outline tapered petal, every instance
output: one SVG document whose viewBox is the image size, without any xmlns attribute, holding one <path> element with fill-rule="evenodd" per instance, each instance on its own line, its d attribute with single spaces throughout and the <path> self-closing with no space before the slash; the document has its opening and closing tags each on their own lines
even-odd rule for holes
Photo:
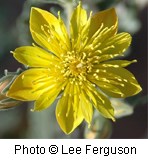
<svg viewBox="0 0 148 161">
<path fill-rule="evenodd" d="M 111 67 L 110 64 L 101 64 L 96 67 L 99 69 L 98 75 L 93 76 L 95 77 L 88 76 L 88 79 L 92 82 L 96 84 L 101 90 L 107 94 L 112 97 L 119 97 L 123 98 L 135 95 L 141 91 L 141 88 L 137 81 L 132 73 L 125 69 L 121 67 L 116 67 L 118 66 Z"/>
<path fill-rule="evenodd" d="M 99 51 L 102 51 L 96 55 L 100 56 L 99 62 L 100 62 L 111 59 L 115 57 L 123 55 L 123 51 L 124 53 L 130 45 L 132 39 L 130 34 L 126 33 L 122 33 L 118 34 L 109 38 L 102 43 L 98 48 Z M 96 52 L 97 54 L 97 49 Z"/>
<path fill-rule="evenodd" d="M 125 67 L 133 63 L 136 63 L 138 61 L 136 60 L 129 61 L 127 60 L 109 60 L 111 61 L 107 61 L 102 63 L 104 65 L 102 66 L 111 67 L 115 67 L 116 68 L 121 67 Z"/>
<path fill-rule="evenodd" d="M 86 10 L 82 8 L 81 2 L 80 2 L 76 9 L 74 11 L 71 18 L 70 25 L 70 29 L 71 45 L 73 50 L 79 52 L 77 53 L 81 53 L 85 47 L 88 43 L 89 39 L 88 35 L 90 27 L 90 24 L 92 12 L 90 14 L 88 18 L 87 19 L 87 14 Z"/>
<path fill-rule="evenodd" d="M 49 50 L 55 54 L 56 55 L 60 57 L 60 54 L 69 49 L 69 41 L 68 34 L 66 30 L 66 28 L 63 22 L 60 18 L 58 19 L 52 14 L 51 13 L 41 9 L 33 7 L 31 10 L 30 19 L 30 28 L 32 36 L 35 42 L 41 46 Z"/>
<path fill-rule="evenodd" d="M 18 60 L 21 63 L 31 67 L 43 67 L 47 68 L 52 67 L 59 63 L 59 59 L 53 55 L 46 51 L 40 48 L 35 46 L 36 47 L 30 46 L 22 46 L 24 47 L 20 47 L 14 50 L 13 55 L 17 61 Z"/>
<path fill-rule="evenodd" d="M 48 69 L 41 69 L 37 68 L 35 69 L 31 69 L 27 70 L 18 76 L 13 83 L 10 88 L 7 94 L 7 96 L 18 100 L 24 101 L 28 101 L 37 100 L 40 95 L 51 87 L 55 81 L 56 80 L 52 77 L 50 77 L 50 74 Z"/>
<path fill-rule="evenodd" d="M 78 91 L 74 85 L 70 84 L 69 83 L 66 87 L 66 88 L 62 97 L 58 102 L 56 109 L 56 117 L 59 124 L 62 130 L 67 134 L 71 133 L 82 121 L 84 117 L 83 116 L 82 111 L 79 105 L 79 93 L 77 93 Z M 78 94 L 75 94 L 76 93 Z"/>
<path fill-rule="evenodd" d="M 53 90 L 55 91 L 51 90 L 53 91 L 49 90 L 51 91 L 45 92 L 42 94 L 40 96 L 35 103 L 33 111 L 39 111 L 43 110 L 47 108 L 54 102 L 60 91 L 58 90 Z"/>
<path fill-rule="evenodd" d="M 79 97 L 80 101 L 80 107 L 82 110 L 83 115 L 86 121 L 87 123 L 88 121 L 89 126 L 91 124 L 93 113 L 92 103 L 90 101 L 88 96 L 84 95 L 84 92 L 82 92 Z"/>
<path fill-rule="evenodd" d="M 86 89 L 82 92 L 85 92 L 87 94 L 94 106 L 104 117 L 112 119 L 114 121 L 115 121 L 114 114 L 114 110 L 108 98 L 99 92 L 98 91 L 90 82 L 86 82 L 88 83 L 84 83 L 84 89 Z"/>
<path fill-rule="evenodd" d="M 66 84 L 66 82 L 56 82 L 55 84 L 51 85 L 51 88 L 47 91 L 45 92 L 41 95 L 40 96 L 36 101 L 34 107 L 34 111 L 40 111 L 45 109 L 49 107 L 55 100 L 61 91 L 62 87 L 63 89 Z"/>
<path fill-rule="evenodd" d="M 71 35 L 72 33 L 71 37 L 76 40 L 78 37 L 78 36 L 81 32 L 83 28 L 87 21 L 87 15 L 86 10 L 82 8 L 81 3 L 80 3 L 74 11 L 72 15 L 71 19 L 70 23 L 71 21 L 71 27 L 70 25 L 71 29 Z"/>
<path fill-rule="evenodd" d="M 89 32 L 89 37 L 91 37 L 99 30 L 101 31 L 105 29 L 106 28 L 111 29 L 109 28 L 113 27 L 112 32 L 107 36 L 111 36 L 113 35 L 117 32 L 117 28 L 118 22 L 117 16 L 114 8 L 113 8 L 103 11 L 97 13 L 92 16 L 91 21 Z"/>
</svg>

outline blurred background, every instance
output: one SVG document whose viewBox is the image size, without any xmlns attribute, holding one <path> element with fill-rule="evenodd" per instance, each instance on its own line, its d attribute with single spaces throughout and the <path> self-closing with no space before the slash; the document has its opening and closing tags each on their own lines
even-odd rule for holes
<svg viewBox="0 0 148 161">
<path fill-rule="evenodd" d="M 4 139 L 5 138 L 134 138 L 148 138 L 147 114 L 147 50 L 147 17 L 148 1 L 146 0 L 83 0 L 84 7 L 88 9 L 88 11 L 93 10 L 93 13 L 102 10 L 112 7 L 115 7 L 119 18 L 119 32 L 129 32 L 133 38 L 130 49 L 126 53 L 125 59 L 132 60 L 137 59 L 137 63 L 132 65 L 128 68 L 136 77 L 143 89 L 141 93 L 135 96 L 119 102 L 115 100 L 117 105 L 122 106 L 125 110 L 123 115 L 118 117 L 117 121 L 114 123 L 98 116 L 93 120 L 93 126 L 91 129 L 87 129 L 87 127 L 84 123 L 77 128 L 71 135 L 65 135 L 60 129 L 56 121 L 54 113 L 56 101 L 49 109 L 42 112 L 32 112 L 29 110 L 33 107 L 33 103 L 25 103 L 19 104 L 19 102 L 13 102 L 16 107 L 9 109 L 3 109 L 3 104 L 2 100 L 5 99 L 0 95 L 0 138 Z M 50 11 L 56 14 L 58 10 L 61 10 L 63 19 L 66 15 L 64 4 L 66 1 L 40 0 L 12 0 L 0 0 L 0 77 L 2 78 L 10 72 L 16 72 L 18 68 L 23 68 L 23 66 L 16 61 L 10 53 L 13 50 L 18 46 L 29 45 L 33 42 L 29 30 L 29 15 L 31 6 L 36 6 Z M 0 88 L 0 93 L 3 87 L 3 79 L 1 79 Z M 13 73 L 14 77 L 18 73 Z M 12 79 L 7 77 L 8 81 Z M 5 103 L 7 105 L 7 99 Z"/>
</svg>

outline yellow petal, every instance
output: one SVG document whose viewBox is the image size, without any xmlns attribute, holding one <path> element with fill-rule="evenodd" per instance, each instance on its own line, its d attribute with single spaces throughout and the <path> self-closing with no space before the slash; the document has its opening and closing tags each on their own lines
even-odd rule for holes
<svg viewBox="0 0 148 161">
<path fill-rule="evenodd" d="M 71 37 L 75 39 L 77 39 L 79 34 L 81 33 L 82 28 L 83 28 L 87 21 L 87 15 L 86 10 L 83 9 L 81 5 L 81 3 L 79 3 L 79 4 L 75 10 L 74 11 L 72 15 L 71 19 L 70 23 L 71 21 L 71 27 L 70 25 L 71 29 L 71 35 L 72 33 Z"/>
<path fill-rule="evenodd" d="M 119 88 L 115 85 L 113 85 L 109 83 L 107 83 L 103 81 L 102 82 L 100 81 L 94 80 L 90 80 L 97 85 L 104 93 L 108 94 L 108 96 L 115 97 L 119 97 L 119 98 L 123 96 L 123 94 Z"/>
<path fill-rule="evenodd" d="M 102 64 L 107 66 L 110 67 L 115 67 L 116 68 L 121 67 L 125 67 L 133 63 L 136 63 L 138 61 L 136 60 L 129 61 L 125 60 L 111 60 L 109 61 L 103 62 Z"/>
<path fill-rule="evenodd" d="M 118 34 L 110 38 L 109 38 L 102 43 L 99 47 L 99 50 L 102 52 L 98 54 L 100 57 L 99 61 L 101 62 L 107 60 L 111 59 L 118 56 L 121 56 L 124 51 L 126 51 L 126 49 L 130 46 L 131 42 L 131 38 L 132 39 L 130 34 L 126 33 L 122 33 Z"/>
<path fill-rule="evenodd" d="M 114 8 L 112 8 L 110 9 L 96 13 L 93 17 L 92 15 L 90 27 L 89 37 L 91 37 L 100 29 L 101 25 L 102 27 L 101 31 L 102 30 L 106 28 L 112 28 L 110 27 L 114 26 L 114 28 L 110 34 L 113 35 L 117 32 L 117 28 L 118 22 L 116 13 Z"/>
<path fill-rule="evenodd" d="M 34 107 L 33 111 L 40 111 L 45 109 L 49 107 L 55 100 L 59 94 L 62 88 L 65 86 L 66 82 L 64 83 L 65 82 L 61 83 L 58 82 L 54 84 L 51 84 L 51 88 L 47 87 L 50 89 L 46 92 L 45 92 L 41 95 L 39 97 L 36 101 Z"/>
<path fill-rule="evenodd" d="M 47 67 L 47 68 L 59 63 L 59 59 L 53 55 L 44 50 L 40 48 L 35 46 L 36 47 L 30 46 L 22 46 L 24 47 L 20 47 L 14 50 L 13 55 L 17 61 L 18 60 L 21 63 L 31 67 Z"/>
<path fill-rule="evenodd" d="M 58 19 L 52 14 L 51 13 L 44 10 L 38 8 L 32 7 L 30 17 L 30 29 L 38 33 L 43 33 L 42 27 L 43 25 L 51 27 L 51 26 L 54 27 L 55 31 L 63 38 L 63 32 L 62 32 L 60 24 Z"/>
<path fill-rule="evenodd" d="M 56 109 L 56 117 L 59 124 L 62 130 L 67 134 L 71 133 L 82 121 L 84 117 L 83 116 L 81 108 L 77 105 L 79 105 L 79 94 L 77 95 L 74 94 L 75 90 L 76 92 L 75 86 L 71 85 L 68 84 L 64 92 L 64 94 L 60 100 L 58 102 Z"/>
<path fill-rule="evenodd" d="M 91 100 L 94 106 L 104 117 L 112 119 L 114 121 L 115 121 L 114 114 L 114 110 L 109 100 L 109 99 L 99 92 L 97 90 L 91 83 L 87 82 L 88 83 L 84 83 L 84 88 L 86 93 Z"/>
<path fill-rule="evenodd" d="M 88 79 L 92 82 L 96 84 L 100 87 L 100 89 L 108 95 L 112 97 L 116 97 L 123 98 L 135 95 L 141 91 L 141 88 L 137 81 L 132 73 L 125 69 L 121 67 L 114 67 L 106 66 L 110 64 L 105 64 L 105 68 L 102 63 L 98 67 L 99 70 L 100 68 L 100 73 L 99 71 L 98 76 L 97 80 L 94 76 L 94 78 L 89 77 Z M 110 90 L 113 89 L 115 90 Z M 104 82 L 104 86 L 103 84 Z"/>
<path fill-rule="evenodd" d="M 93 114 L 93 110 L 92 105 L 88 98 L 88 95 L 87 98 L 84 94 L 84 92 L 82 92 L 79 97 L 80 101 L 80 106 L 82 110 L 83 115 L 85 119 L 88 123 L 90 125 L 92 118 Z"/>
<path fill-rule="evenodd" d="M 46 69 L 41 69 L 35 68 L 37 69 L 31 69 L 27 70 L 18 76 L 13 83 L 10 88 L 7 94 L 7 96 L 18 100 L 25 101 L 29 101 L 36 100 L 44 91 L 48 87 L 49 83 L 48 84 L 50 78 L 49 77 L 50 72 Z"/>
<path fill-rule="evenodd" d="M 68 33 L 67 33 L 65 28 L 64 23 L 60 23 L 63 21 L 60 19 L 58 20 L 55 16 L 51 14 L 51 13 L 41 9 L 32 7 L 34 8 L 31 9 L 30 20 L 30 28 L 32 36 L 35 42 L 41 46 L 49 50 L 55 54 L 55 55 L 60 56 L 60 55 L 63 50 L 64 49 L 68 49 L 69 47 Z M 65 30 L 62 29 L 64 28 Z"/>
</svg>

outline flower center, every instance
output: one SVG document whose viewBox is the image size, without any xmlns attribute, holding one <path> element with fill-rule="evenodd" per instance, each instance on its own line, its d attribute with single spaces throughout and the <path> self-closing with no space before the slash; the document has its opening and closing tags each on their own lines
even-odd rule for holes
<svg viewBox="0 0 148 161">
<path fill-rule="evenodd" d="M 69 65 L 69 70 L 72 76 L 77 76 L 83 73 L 85 73 L 85 64 L 79 60 L 75 60 L 71 61 L 68 65 Z"/>
<path fill-rule="evenodd" d="M 65 77 L 73 81 L 76 80 L 78 80 L 80 82 L 84 80 L 86 80 L 86 76 L 88 71 L 88 62 L 86 58 L 86 54 L 84 53 L 79 53 L 72 51 L 71 52 L 67 52 L 66 56 L 63 56 L 63 60 L 62 64 L 63 68 L 61 71 L 62 74 L 63 72 L 64 77 Z"/>
</svg>

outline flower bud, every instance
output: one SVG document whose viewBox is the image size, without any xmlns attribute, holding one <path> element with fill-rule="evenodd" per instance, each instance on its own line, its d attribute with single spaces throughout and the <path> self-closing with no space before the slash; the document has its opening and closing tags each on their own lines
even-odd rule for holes
<svg viewBox="0 0 148 161">
<path fill-rule="evenodd" d="M 0 110 L 2 109 L 6 109 L 14 107 L 20 104 L 21 102 L 17 100 L 13 99 L 10 98 L 6 96 L 7 91 L 8 91 L 10 86 L 17 76 L 17 75 L 21 73 L 21 69 L 19 69 L 15 72 L 9 72 L 6 70 L 5 69 L 4 75 L 0 80 Z"/>
</svg>

